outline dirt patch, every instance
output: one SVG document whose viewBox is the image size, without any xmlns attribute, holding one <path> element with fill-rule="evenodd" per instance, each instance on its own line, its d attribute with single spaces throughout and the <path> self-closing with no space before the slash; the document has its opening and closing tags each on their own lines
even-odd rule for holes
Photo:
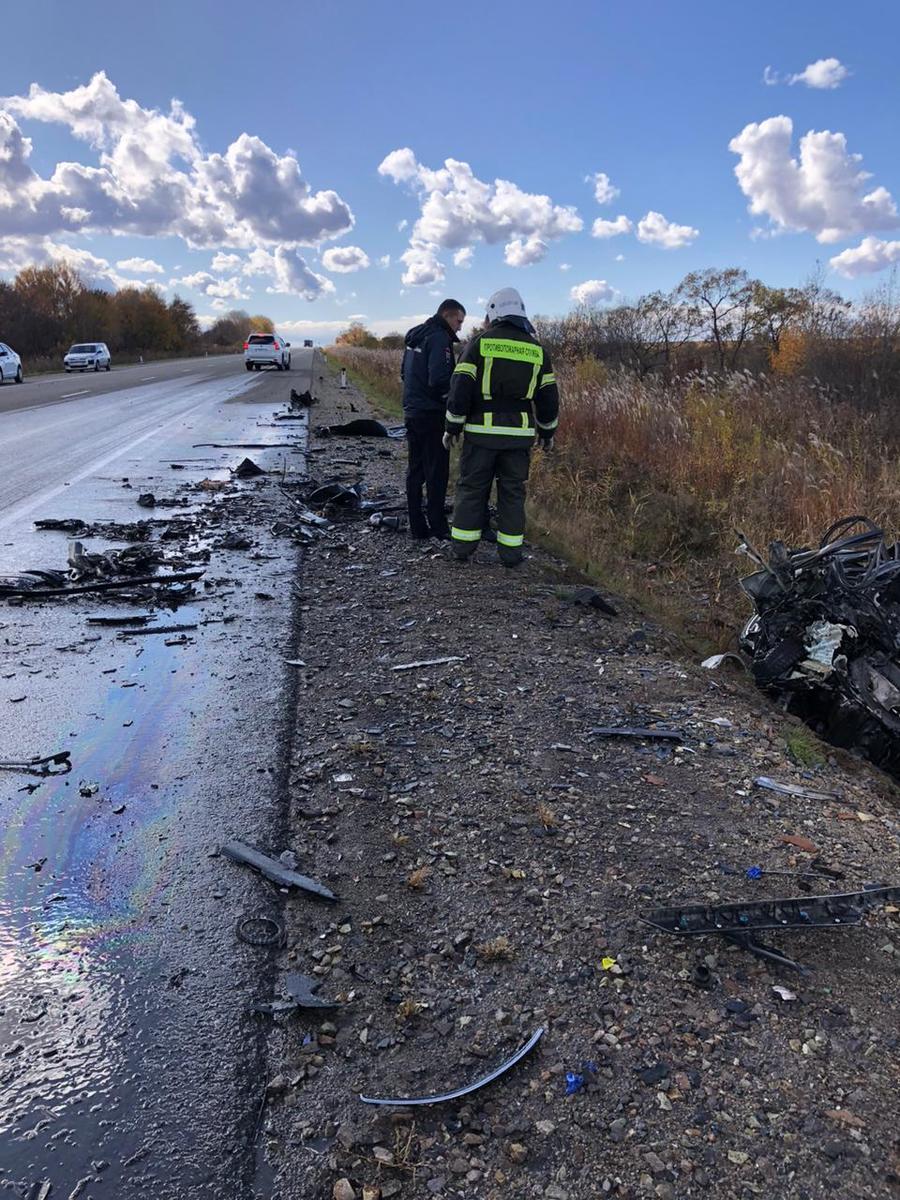
<svg viewBox="0 0 900 1200">
<path fill-rule="evenodd" d="M 814 970 L 808 976 L 780 975 L 724 940 L 670 938 L 641 924 L 638 916 L 660 905 L 797 894 L 802 881 L 771 874 L 751 881 L 746 868 L 800 872 L 817 856 L 784 839 L 814 844 L 819 862 L 846 874 L 846 882 L 816 881 L 814 892 L 853 890 L 864 882 L 897 880 L 898 822 L 890 788 L 874 770 L 824 754 L 820 765 L 798 767 L 784 737 L 794 726 L 743 688 L 679 659 L 673 639 L 624 601 L 616 618 L 570 603 L 568 566 L 537 551 L 518 572 L 505 571 L 488 545 L 465 567 L 357 516 L 307 549 L 299 582 L 302 624 L 298 727 L 291 768 L 292 842 L 300 868 L 340 894 L 336 907 L 289 897 L 283 968 L 317 975 L 321 994 L 343 1002 L 333 1014 L 276 1018 L 270 1042 L 269 1094 L 259 1136 L 283 1200 L 338 1196 L 492 1198 L 675 1197 L 887 1197 L 898 1184 L 896 983 L 900 945 L 896 913 L 880 911 L 852 931 L 774 935 L 770 940 Z M 401 494 L 404 444 L 332 438 L 312 443 L 311 473 Z M 537 1048 L 506 1077 L 465 1101 L 392 1113 L 362 1105 L 356 1095 L 425 1095 L 484 1076 L 539 1028 L 547 1030 Z M 313 425 L 371 415 L 365 398 L 323 378 Z M 620 724 L 682 728 L 686 745 L 593 738 L 590 728 Z M 813 802 L 752 787 L 760 774 L 840 795 L 840 800 Z M 443 658 L 462 660 L 402 672 L 396 666 Z M 709 988 L 697 987 L 697 966 L 708 968 Z"/>
</svg>

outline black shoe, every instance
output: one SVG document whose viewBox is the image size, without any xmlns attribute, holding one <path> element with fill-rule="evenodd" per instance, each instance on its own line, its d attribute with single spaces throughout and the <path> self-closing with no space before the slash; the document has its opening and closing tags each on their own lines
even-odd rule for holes
<svg viewBox="0 0 900 1200">
<path fill-rule="evenodd" d="M 518 558 L 502 557 L 500 560 L 504 567 L 511 569 L 521 566 L 524 561 L 524 556 L 519 556 Z"/>
<path fill-rule="evenodd" d="M 493 528 L 487 527 L 481 531 L 481 541 L 488 543 L 497 543 L 497 533 Z"/>
<path fill-rule="evenodd" d="M 410 530 L 410 539 L 417 542 L 424 542 L 429 540 L 432 536 L 429 530 L 426 529 L 424 532 Z"/>
</svg>

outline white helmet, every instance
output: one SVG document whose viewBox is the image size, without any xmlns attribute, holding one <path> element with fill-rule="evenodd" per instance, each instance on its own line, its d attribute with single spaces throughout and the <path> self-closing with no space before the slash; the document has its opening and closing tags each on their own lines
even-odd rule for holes
<svg viewBox="0 0 900 1200">
<path fill-rule="evenodd" d="M 492 323 L 505 317 L 514 316 L 525 318 L 526 314 L 524 302 L 516 289 L 510 287 L 500 289 L 493 294 L 488 301 L 486 310 L 488 322 Z"/>
</svg>

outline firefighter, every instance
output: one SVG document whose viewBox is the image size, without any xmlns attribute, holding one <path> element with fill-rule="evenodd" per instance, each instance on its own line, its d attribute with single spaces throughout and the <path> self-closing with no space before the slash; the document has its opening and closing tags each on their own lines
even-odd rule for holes
<svg viewBox="0 0 900 1200">
<path fill-rule="evenodd" d="M 518 291 L 504 287 L 489 299 L 484 330 L 467 344 L 454 370 L 448 399 L 444 443 L 448 448 L 454 439 L 464 436 L 451 530 L 451 551 L 460 562 L 470 559 L 484 534 L 484 515 L 492 482 L 497 481 L 497 521 L 496 538 L 500 560 L 507 567 L 517 567 L 523 560 L 526 483 L 529 474 L 530 454 L 536 438 L 544 450 L 551 450 L 558 421 L 559 396 L 548 351 L 539 343 Z"/>
</svg>

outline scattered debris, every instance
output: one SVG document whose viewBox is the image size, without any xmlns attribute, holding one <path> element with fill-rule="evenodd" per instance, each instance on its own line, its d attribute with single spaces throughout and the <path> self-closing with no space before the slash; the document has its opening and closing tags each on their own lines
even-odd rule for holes
<svg viewBox="0 0 900 1200">
<path fill-rule="evenodd" d="M 179 633 L 198 629 L 197 623 L 187 623 L 185 624 L 163 625 L 130 629 L 124 629 L 117 635 L 120 640 L 138 636 Z"/>
<path fill-rule="evenodd" d="M 772 989 L 780 998 L 783 1002 L 790 1002 L 797 999 L 797 994 L 790 989 L 783 985 L 775 984 Z"/>
<path fill-rule="evenodd" d="M 337 897 L 327 888 L 308 877 L 287 868 L 277 860 L 237 840 L 233 840 L 223 844 L 221 849 L 224 854 L 233 860 L 250 866 L 274 882 L 280 887 L 300 889 L 330 901 L 336 901 Z"/>
<path fill-rule="evenodd" d="M 398 516 L 390 516 L 380 512 L 376 512 L 371 515 L 369 519 L 369 524 L 374 527 L 387 530 L 398 531 L 403 528 L 402 518 Z"/>
<path fill-rule="evenodd" d="M 150 569 L 165 562 L 165 554 L 156 547 L 144 544 L 131 545 L 121 550 L 114 550 L 103 553 L 87 552 L 81 541 L 71 541 L 68 546 L 68 579 L 74 583 L 96 578 L 106 578 L 123 575 L 145 574 Z"/>
<path fill-rule="evenodd" d="M 704 668 L 710 670 L 715 670 L 721 667 L 725 662 L 733 662 L 746 671 L 748 668 L 748 664 L 742 656 L 733 652 L 725 652 L 710 656 L 703 660 L 700 665 Z"/>
<path fill-rule="evenodd" d="M 391 668 L 393 672 L 403 672 L 411 670 L 455 663 L 465 661 L 465 657 L 455 656 L 448 656 L 446 657 L 417 661 L 409 663 L 396 665 Z"/>
<path fill-rule="evenodd" d="M 267 1002 L 257 1003 L 252 1006 L 252 1011 L 271 1015 L 293 1011 L 299 1008 L 318 1009 L 332 1009 L 339 1006 L 336 1001 L 331 1001 L 318 997 L 315 993 L 321 982 L 300 972 L 291 972 L 285 976 L 282 986 L 282 990 L 286 998 L 276 998 Z"/>
<path fill-rule="evenodd" d="M 346 423 L 319 427 L 315 431 L 318 436 L 330 436 L 334 435 L 345 436 L 376 437 L 385 438 L 389 436 L 388 429 L 380 421 L 364 418 L 358 418 Z"/>
<path fill-rule="evenodd" d="M 79 786 L 79 794 L 83 797 L 91 797 L 99 791 L 100 784 L 95 781 L 80 781 Z"/>
<path fill-rule="evenodd" d="M 139 506 L 148 508 L 155 507 L 156 503 L 156 499 L 154 493 L 143 493 L 138 496 L 137 503 Z"/>
<path fill-rule="evenodd" d="M 614 737 L 620 737 L 647 740 L 667 740 L 681 742 L 685 740 L 686 734 L 682 730 L 660 728 L 624 727 L 597 727 L 589 729 L 585 736 Z"/>
<path fill-rule="evenodd" d="M 250 478 L 265 474 L 265 471 L 249 458 L 245 457 L 235 468 L 232 468 L 232 474 L 237 478 Z"/>
<path fill-rule="evenodd" d="M 271 917 L 265 916 L 249 916 L 241 919 L 238 923 L 236 929 L 238 938 L 245 943 L 257 947 L 264 947 L 283 946 L 285 939 L 285 929 L 283 923 Z"/>
<path fill-rule="evenodd" d="M 754 786 L 764 789 L 809 800 L 826 801 L 833 801 L 841 798 L 835 793 L 810 789 L 797 785 L 782 783 L 765 776 L 760 776 L 753 779 Z"/>
<path fill-rule="evenodd" d="M 711 905 L 660 908 L 640 919 L 663 932 L 686 935 L 719 934 L 757 956 L 803 972 L 801 965 L 772 948 L 756 941 L 752 933 L 761 930 L 805 929 L 832 929 L 859 924 L 868 910 L 900 901 L 900 887 L 877 886 L 859 892 Z"/>
<path fill-rule="evenodd" d="M 86 622 L 90 625 L 95 625 L 112 627 L 125 626 L 136 626 L 145 625 L 150 621 L 155 619 L 155 614 L 149 613 L 130 615 L 115 615 L 88 617 Z"/>
<path fill-rule="evenodd" d="M 585 585 L 574 590 L 567 598 L 570 603 L 574 605 L 594 608 L 610 616 L 617 616 L 619 611 L 594 588 Z"/>
<path fill-rule="evenodd" d="M 79 533 L 87 528 L 87 524 L 83 520 L 75 518 L 65 518 L 63 519 L 42 519 L 33 521 L 35 528 L 39 530 L 48 530 L 60 531 L 68 533 Z"/>
<path fill-rule="evenodd" d="M 246 535 L 240 534 L 229 530 L 223 536 L 219 544 L 220 548 L 230 550 L 243 550 L 250 549 L 253 543 Z"/>
<path fill-rule="evenodd" d="M 290 408 L 309 407 L 314 403 L 314 397 L 309 389 L 302 393 L 298 393 L 295 389 L 291 388 L 290 393 Z"/>
<path fill-rule="evenodd" d="M 67 774 L 72 770 L 71 751 L 64 751 L 48 756 L 34 758 L 22 761 L 0 761 L 0 770 L 32 775 L 42 777 Z"/>
<path fill-rule="evenodd" d="M 378 1098 L 360 1095 L 358 1099 L 367 1104 L 392 1107 L 423 1106 L 448 1102 L 473 1093 L 488 1085 L 507 1072 L 527 1055 L 537 1044 L 544 1032 L 543 1027 L 539 1027 L 532 1035 L 530 1039 L 508 1059 L 487 1075 L 470 1084 L 449 1092 L 425 1097 L 411 1098 Z"/>
<path fill-rule="evenodd" d="M 0 580 L 0 596 L 21 596 L 25 598 L 51 598 L 59 596 L 86 594 L 101 591 L 123 591 L 139 586 L 151 585 L 156 587 L 181 582 L 196 581 L 204 575 L 204 570 L 198 569 L 161 576 L 148 576 L 128 578 L 116 581 L 106 580 L 75 586 L 36 587 L 9 585 L 5 580 Z"/>
</svg>

